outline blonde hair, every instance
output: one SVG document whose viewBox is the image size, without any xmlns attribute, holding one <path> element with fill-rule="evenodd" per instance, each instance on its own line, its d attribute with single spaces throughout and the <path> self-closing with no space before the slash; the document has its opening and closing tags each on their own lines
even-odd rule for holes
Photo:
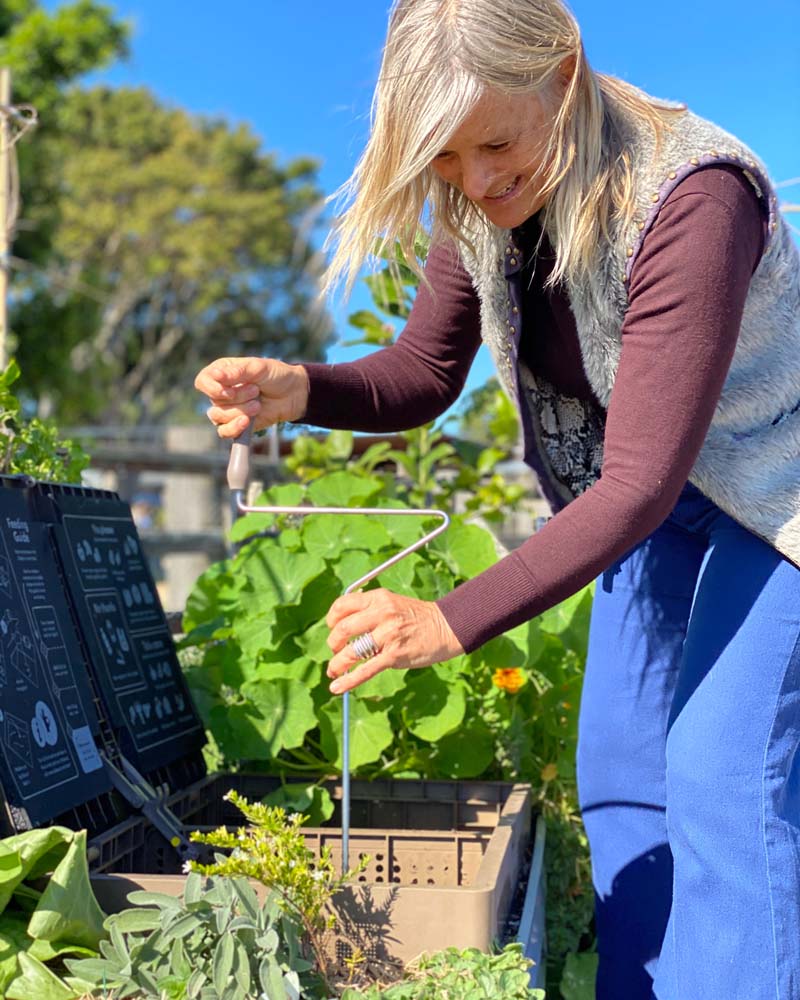
<svg viewBox="0 0 800 1000">
<path fill-rule="evenodd" d="M 629 220 L 633 211 L 633 188 L 630 157 L 606 117 L 604 97 L 610 96 L 652 126 L 657 142 L 675 109 L 656 102 L 619 79 L 594 73 L 585 57 L 578 24 L 562 0 L 394 0 L 379 78 L 373 101 L 371 137 L 351 177 L 336 196 L 345 204 L 330 238 L 336 247 L 324 280 L 324 291 L 330 291 L 344 276 L 348 292 L 365 260 L 373 253 L 391 257 L 397 241 L 406 263 L 421 275 L 414 251 L 415 237 L 427 208 L 433 239 L 449 236 L 471 248 L 472 238 L 488 223 L 482 212 L 458 190 L 441 179 L 430 166 L 487 90 L 508 94 L 547 95 L 563 66 L 573 63 L 560 105 L 555 111 L 540 184 L 545 203 L 543 222 L 556 250 L 556 264 L 549 282 L 577 278 L 590 268 L 601 236 L 608 236 L 615 220 Z"/>
</svg>

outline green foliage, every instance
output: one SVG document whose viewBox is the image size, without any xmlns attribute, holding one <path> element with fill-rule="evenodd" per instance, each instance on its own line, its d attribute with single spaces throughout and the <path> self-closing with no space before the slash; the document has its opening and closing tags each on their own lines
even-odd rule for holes
<svg viewBox="0 0 800 1000">
<path fill-rule="evenodd" d="M 81 986 L 59 976 L 66 955 L 95 956 L 103 934 L 103 915 L 90 887 L 86 856 L 86 834 L 58 827 L 23 832 L 0 841 L 0 995 L 13 1000 L 66 1000 L 83 994 Z"/>
<path fill-rule="evenodd" d="M 0 374 L 0 472 L 10 474 L 25 474 L 37 479 L 55 481 L 80 483 L 82 470 L 88 465 L 89 458 L 78 443 L 70 439 L 61 439 L 57 429 L 52 423 L 35 417 L 29 420 L 24 419 L 20 403 L 11 388 L 19 377 L 21 371 L 13 358 Z"/>
<path fill-rule="evenodd" d="M 186 386 L 205 357 L 223 354 L 265 353 L 320 359 L 329 335 L 329 321 L 314 303 L 316 292 L 312 250 L 297 239 L 300 222 L 321 197 L 315 181 L 316 163 L 305 158 L 282 165 L 261 149 L 261 140 L 244 126 L 235 127 L 163 105 L 147 90 L 97 88 L 73 91 L 60 103 L 58 131 L 36 137 L 40 153 L 59 165 L 57 211 L 45 270 L 24 272 L 12 319 L 28 389 L 37 400 L 44 399 L 69 421 L 158 419 L 187 404 Z"/>
<path fill-rule="evenodd" d="M 324 618 L 331 603 L 348 584 L 413 540 L 426 529 L 415 519 L 375 516 L 308 517 L 283 523 L 277 536 L 257 537 L 270 524 L 266 517 L 252 514 L 236 523 L 235 536 L 245 543 L 233 559 L 209 569 L 189 597 L 185 613 L 186 645 L 197 645 L 203 654 L 186 674 L 205 722 L 225 758 L 232 763 L 249 758 L 286 773 L 325 773 L 341 768 L 341 699 L 330 695 L 323 667 L 330 655 Z M 480 717 L 483 699 L 492 690 L 492 643 L 483 652 L 404 677 L 405 671 L 384 672 L 355 692 L 351 704 L 351 767 L 365 775 L 408 773 L 454 777 L 480 773 L 494 758 L 492 739 Z M 400 592 L 433 599 L 496 561 L 494 541 L 488 532 L 457 518 L 444 537 L 383 573 L 376 583 Z M 405 505 L 401 499 L 388 495 L 385 482 L 376 476 L 337 471 L 313 480 L 307 487 L 291 486 L 292 503 L 308 499 L 316 505 Z M 516 640 L 503 640 L 522 662 L 526 630 L 521 629 Z M 277 487 L 263 498 L 267 503 L 285 501 L 290 487 Z M 469 743 L 472 754 L 459 755 L 446 737 Z"/>
<path fill-rule="evenodd" d="M 119 997 L 133 996 L 147 1000 L 248 1000 L 261 994 L 273 1000 L 295 1000 L 308 995 L 303 987 L 317 983 L 308 963 L 302 959 L 296 925 L 283 914 L 274 896 L 261 903 L 248 881 L 243 878 L 214 877 L 206 880 L 194 872 L 188 876 L 182 899 L 155 892 L 136 891 L 128 896 L 135 907 L 109 917 L 105 924 L 110 939 L 102 942 L 100 958 L 67 961 L 72 976 L 91 990 L 110 989 Z"/>
<path fill-rule="evenodd" d="M 375 987 L 365 990 L 345 990 L 341 1000 L 434 1000 L 480 1000 L 545 1000 L 545 991 L 530 988 L 529 970 L 531 963 L 522 954 L 520 944 L 511 944 L 497 954 L 487 954 L 474 949 L 459 950 L 454 948 L 420 958 L 406 973 L 404 981 L 385 988 Z"/>
<path fill-rule="evenodd" d="M 570 954 L 567 958 L 561 983 L 561 992 L 564 1000 L 595 1000 L 595 981 L 597 972 L 598 958 L 597 953 L 585 952 L 580 954 Z"/>
<path fill-rule="evenodd" d="M 224 828 L 208 833 L 193 833 L 192 840 L 230 852 L 227 856 L 218 855 L 214 864 L 191 863 L 192 870 L 209 876 L 244 877 L 255 880 L 273 892 L 276 904 L 298 930 L 298 943 L 309 947 L 317 970 L 327 984 L 331 976 L 330 963 L 326 952 L 324 934 L 336 924 L 329 904 L 335 893 L 365 869 L 366 858 L 354 869 L 337 874 L 334 868 L 330 848 L 324 846 L 318 858 L 306 845 L 300 827 L 308 818 L 299 812 L 288 817 L 283 808 L 250 802 L 232 790 L 227 796 L 247 819 L 249 825 L 233 831 Z"/>
<path fill-rule="evenodd" d="M 64 4 L 51 11 L 36 0 L 0 0 L 0 62 L 12 70 L 12 96 L 15 103 L 30 103 L 38 110 L 39 122 L 36 132 L 17 145 L 25 224 L 16 235 L 12 263 L 12 298 L 17 299 L 26 289 L 25 277 L 31 268 L 46 266 L 50 258 L 53 234 L 58 225 L 62 200 L 61 193 L 62 159 L 53 156 L 50 144 L 61 132 L 60 119 L 66 97 L 75 81 L 88 72 L 102 68 L 127 51 L 128 27 L 116 18 L 110 6 L 85 0 Z M 48 327 L 40 331 L 39 341 L 60 342 L 62 331 Z M 69 356 L 63 352 L 59 357 L 68 378 L 70 374 Z M 33 365 L 30 374 L 38 369 Z"/>
</svg>

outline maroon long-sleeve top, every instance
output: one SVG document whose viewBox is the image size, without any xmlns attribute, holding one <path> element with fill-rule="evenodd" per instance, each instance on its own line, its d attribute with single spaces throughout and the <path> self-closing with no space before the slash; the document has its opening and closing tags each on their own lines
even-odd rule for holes
<svg viewBox="0 0 800 1000">
<path fill-rule="evenodd" d="M 655 529 L 674 506 L 702 445 L 733 355 L 750 279 L 763 251 L 765 233 L 762 207 L 752 186 L 737 168 L 721 166 L 698 170 L 681 182 L 666 200 L 637 257 L 629 282 L 629 305 L 623 325 L 620 364 L 607 412 L 603 467 L 600 479 L 510 555 L 436 602 L 467 652 L 573 594 Z M 354 363 L 306 366 L 311 384 L 305 421 L 327 427 L 379 432 L 407 429 L 436 418 L 458 398 L 480 343 L 479 302 L 470 278 L 452 246 L 434 246 L 425 265 L 429 287 L 421 286 L 406 326 L 395 344 Z M 545 241 L 534 258 L 538 230 L 535 218 L 513 234 L 526 255 L 523 288 L 521 356 L 563 394 L 596 402 L 585 375 L 573 316 L 565 288 L 543 289 L 553 265 L 553 251 Z"/>
</svg>

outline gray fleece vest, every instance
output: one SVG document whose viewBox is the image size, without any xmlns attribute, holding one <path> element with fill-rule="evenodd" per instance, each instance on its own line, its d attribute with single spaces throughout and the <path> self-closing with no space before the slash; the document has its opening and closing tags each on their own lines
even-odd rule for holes
<svg viewBox="0 0 800 1000">
<path fill-rule="evenodd" d="M 622 326 L 628 304 L 627 285 L 639 251 L 667 196 L 690 173 L 708 164 L 732 164 L 741 168 L 761 199 L 769 222 L 765 251 L 751 281 L 734 358 L 706 438 L 689 480 L 721 509 L 800 566 L 800 258 L 785 221 L 778 214 L 776 197 L 763 164 L 735 137 L 689 112 L 674 120 L 657 151 L 651 131 L 614 102 L 607 100 L 607 111 L 619 129 L 633 158 L 636 193 L 636 218 L 602 246 L 595 269 L 586 281 L 568 283 L 567 292 L 575 318 L 587 378 L 602 407 L 608 407 L 620 358 Z M 482 336 L 493 357 L 503 387 L 519 407 L 525 438 L 526 460 L 537 472 L 542 492 L 557 511 L 599 478 L 602 462 L 603 420 L 595 408 L 561 395 L 518 361 L 521 306 L 510 292 L 506 276 L 520 261 L 510 232 L 489 225 L 476 243 L 476 254 L 461 252 L 481 301 Z"/>
</svg>

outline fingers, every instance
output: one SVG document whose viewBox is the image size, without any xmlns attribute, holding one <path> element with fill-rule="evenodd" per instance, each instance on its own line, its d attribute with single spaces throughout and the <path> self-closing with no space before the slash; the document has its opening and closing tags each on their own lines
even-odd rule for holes
<svg viewBox="0 0 800 1000">
<path fill-rule="evenodd" d="M 221 437 L 237 437 L 246 425 L 244 417 L 251 419 L 255 430 L 259 430 L 278 422 L 296 420 L 304 414 L 308 403 L 309 389 L 308 374 L 302 365 L 289 365 L 274 359 L 260 358 L 221 358 L 199 371 L 195 381 L 195 388 L 207 395 L 212 405 L 207 412 L 210 420 L 215 424 Z"/>
<path fill-rule="evenodd" d="M 422 667 L 445 661 L 464 652 L 463 648 L 435 603 L 402 596 L 381 589 L 347 595 L 334 602 L 326 620 L 332 631 L 328 641 L 334 654 L 328 664 L 327 675 L 334 680 L 329 689 L 336 694 L 352 689 L 386 668 L 404 669 Z M 361 662 L 351 644 L 353 637 L 370 632 L 378 648 L 376 656 Z"/>
<path fill-rule="evenodd" d="M 271 365 L 270 358 L 219 358 L 201 370 L 195 380 L 195 388 L 212 398 L 226 399 L 229 392 L 237 386 L 249 383 L 257 386 Z"/>
<path fill-rule="evenodd" d="M 342 694 L 362 684 L 376 675 L 383 670 L 393 665 L 389 656 L 381 653 L 360 664 L 336 679 L 331 684 L 329 690 L 334 694 Z"/>
</svg>

